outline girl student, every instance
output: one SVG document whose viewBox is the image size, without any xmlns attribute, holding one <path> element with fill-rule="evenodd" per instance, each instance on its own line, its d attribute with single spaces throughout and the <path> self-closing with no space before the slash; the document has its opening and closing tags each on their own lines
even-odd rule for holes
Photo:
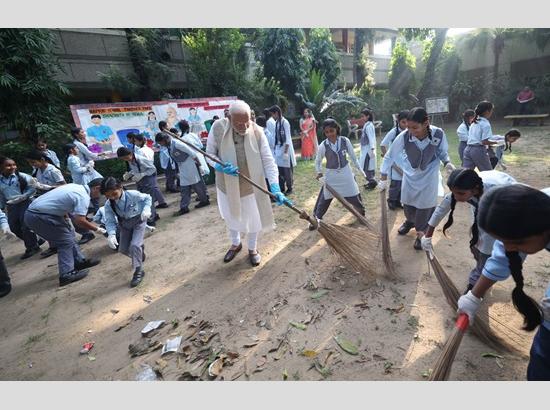
<svg viewBox="0 0 550 410">
<path fill-rule="evenodd" d="M 393 164 L 397 164 L 403 171 L 401 198 L 403 204 L 406 220 L 397 231 L 401 235 L 405 235 L 414 227 L 416 231 L 416 237 L 413 247 L 418 250 L 422 250 L 420 239 L 428 227 L 428 222 L 437 205 L 437 198 L 440 185 L 440 175 L 439 168 L 441 161 L 449 173 L 456 168 L 450 161 L 448 153 L 448 143 L 443 130 L 430 124 L 426 110 L 420 106 L 411 110 L 407 118 L 407 130 L 397 136 L 384 158 L 380 170 L 381 176 L 378 188 L 384 191 L 387 187 L 387 177 Z"/>
<path fill-rule="evenodd" d="M 494 239 L 483 230 L 479 228 L 477 219 L 479 202 L 483 195 L 492 187 L 515 184 L 516 180 L 507 174 L 497 171 L 483 171 L 479 173 L 470 169 L 460 168 L 453 171 L 448 177 L 447 184 L 451 192 L 446 195 L 431 217 L 428 223 L 428 228 L 421 240 L 422 249 L 429 252 L 433 252 L 432 237 L 435 229 L 448 213 L 448 219 L 443 228 L 444 235 L 454 222 L 453 215 L 457 202 L 466 202 L 472 207 L 473 215 L 473 223 L 471 227 L 472 237 L 470 241 L 470 249 L 476 262 L 476 266 L 470 273 L 466 292 L 471 290 L 480 276 L 484 266 L 492 251 Z"/>
<path fill-rule="evenodd" d="M 480 227 L 496 239 L 491 254 L 484 267 L 482 274 L 472 290 L 458 299 L 458 311 L 468 314 L 471 323 L 472 322 L 486 292 L 498 281 L 502 281 L 512 276 L 516 286 L 511 293 L 514 306 L 524 318 L 524 329 L 530 331 L 540 327 L 533 340 L 527 372 L 527 380 L 550 380 L 550 284 L 546 291 L 540 305 L 524 292 L 524 283 L 523 264 L 526 257 L 544 250 L 550 251 L 550 187 L 541 191 L 521 184 L 493 188 L 483 196 L 479 204 L 478 221 Z"/>
<path fill-rule="evenodd" d="M 364 109 L 361 113 L 361 117 L 365 122 L 362 131 L 360 141 L 361 150 L 360 163 L 365 174 L 368 182 L 365 186 L 366 189 L 373 189 L 378 185 L 374 178 L 376 166 L 376 141 L 375 128 L 373 123 L 374 119 L 372 111 L 368 109 Z"/>
<path fill-rule="evenodd" d="M 390 210 L 394 210 L 398 208 L 402 208 L 400 197 L 401 197 L 401 187 L 403 171 L 395 164 L 393 164 L 390 170 L 390 178 L 391 182 L 389 186 L 387 203 Z M 391 146 L 398 135 L 407 129 L 407 117 L 410 111 L 404 110 L 398 113 L 395 123 L 395 127 L 390 130 L 382 140 L 380 144 L 382 158 Z"/>
<path fill-rule="evenodd" d="M 492 147 L 490 147 L 488 149 L 490 160 L 494 170 L 499 163 L 504 171 L 506 168 L 503 162 L 503 158 L 504 152 L 508 151 L 512 152 L 512 144 L 518 140 L 521 136 L 520 130 L 515 129 L 509 129 L 504 136 L 494 135 L 492 139 L 496 144 L 494 151 Z"/>
<path fill-rule="evenodd" d="M 11 284 L 11 280 L 2 254 L 0 249 L 0 298 L 4 297 L 10 293 L 12 288 Z M 15 234 L 12 233 L 9 226 L 7 218 L 4 212 L 0 208 L 0 230 L 2 235 L 8 239 L 15 238 Z"/>
<path fill-rule="evenodd" d="M 18 172 L 16 163 L 13 159 L 5 157 L 0 157 L 0 209 L 5 210 L 7 214 L 8 222 L 10 229 L 19 239 L 23 240 L 25 247 L 25 251 L 20 259 L 27 259 L 40 251 L 40 244 L 36 234 L 24 223 L 24 214 L 31 202 L 31 198 L 35 193 L 33 178 L 30 175 Z M 41 239 L 41 243 L 45 242 Z"/>
<path fill-rule="evenodd" d="M 459 141 L 458 150 L 459 157 L 462 165 L 463 165 L 463 161 L 464 151 L 467 145 L 470 127 L 476 115 L 474 110 L 470 109 L 466 109 L 462 115 L 463 121 L 457 129 L 457 133 Z"/>
<path fill-rule="evenodd" d="M 105 220 L 109 246 L 114 250 L 118 248 L 119 252 L 131 258 L 132 262 L 133 276 L 130 283 L 130 287 L 135 287 L 141 283 L 145 274 L 143 267 L 145 256 L 143 240 L 147 221 L 151 216 L 152 199 L 150 195 L 134 190 L 124 190 L 120 181 L 112 177 L 108 177 L 102 181 L 100 191 L 105 196 L 108 201 L 105 205 Z M 116 236 L 117 230 L 118 225 L 120 239 L 118 241 Z"/>
<path fill-rule="evenodd" d="M 365 173 L 355 155 L 353 146 L 348 138 L 341 135 L 341 126 L 333 119 L 326 119 L 322 124 L 323 133 L 327 137 L 319 146 L 315 163 L 317 175 L 317 180 L 325 175 L 326 183 L 331 186 L 335 190 L 349 202 L 363 215 L 365 215 L 365 211 L 357 183 L 348 161 L 348 156 L 355 167 L 363 177 L 366 177 Z M 315 205 L 314 214 L 317 219 L 322 219 L 331 204 L 333 197 L 331 193 L 323 187 L 320 191 Z M 327 160 L 325 166 L 326 170 L 324 175 L 322 169 L 322 161 L 324 157 Z M 314 226 L 310 224 L 309 229 L 314 230 Z"/>
<path fill-rule="evenodd" d="M 274 135 L 275 143 L 274 150 L 275 154 L 274 156 L 279 172 L 279 183 L 281 192 L 287 195 L 292 194 L 293 190 L 293 170 L 296 165 L 296 161 L 292 139 L 290 124 L 287 119 L 283 117 L 281 109 L 277 104 L 268 108 L 273 120 L 272 124 L 268 121 L 267 126 Z"/>
<path fill-rule="evenodd" d="M 473 169 L 477 167 L 479 171 L 485 171 L 493 169 L 491 165 L 487 148 L 496 143 L 489 141 L 493 137 L 491 125 L 488 119 L 492 116 L 494 108 L 493 104 L 488 101 L 482 101 L 475 107 L 475 116 L 468 132 L 468 139 L 467 144 L 463 154 L 463 167 Z"/>
</svg>

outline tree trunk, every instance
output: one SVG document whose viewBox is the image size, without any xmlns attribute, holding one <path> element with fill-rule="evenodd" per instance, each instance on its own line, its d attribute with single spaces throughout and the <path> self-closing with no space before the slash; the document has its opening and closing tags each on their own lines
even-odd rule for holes
<svg viewBox="0 0 550 410">
<path fill-rule="evenodd" d="M 365 34 L 364 29 L 355 29 L 354 59 L 354 81 L 358 87 L 361 87 L 364 81 L 365 75 L 364 68 L 362 62 L 361 63 L 363 49 L 364 49 L 366 37 Z"/>
<path fill-rule="evenodd" d="M 420 102 L 422 104 L 426 98 L 431 96 L 432 88 L 435 78 L 435 71 L 437 63 L 445 42 L 446 34 L 449 28 L 439 28 L 435 30 L 435 36 L 428 60 L 426 65 L 426 69 L 422 85 L 419 90 L 416 96 Z"/>
<path fill-rule="evenodd" d="M 125 30 L 129 51 L 130 57 L 134 71 L 137 75 L 140 86 L 140 99 L 143 101 L 148 101 L 153 99 L 153 98 L 149 83 L 149 79 L 144 67 L 138 56 L 137 57 L 133 51 L 132 43 L 133 29 L 127 27 Z"/>
</svg>

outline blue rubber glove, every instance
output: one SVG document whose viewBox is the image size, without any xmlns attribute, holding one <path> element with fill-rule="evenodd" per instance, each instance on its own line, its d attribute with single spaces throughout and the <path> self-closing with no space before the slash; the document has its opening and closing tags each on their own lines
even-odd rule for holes
<svg viewBox="0 0 550 410">
<path fill-rule="evenodd" d="M 280 206 L 286 203 L 290 205 L 293 205 L 292 201 L 290 200 L 281 192 L 280 187 L 278 183 L 274 183 L 270 184 L 270 192 L 276 196 L 276 204 Z"/>
<path fill-rule="evenodd" d="M 224 165 L 222 165 L 218 163 L 215 164 L 215 169 L 219 172 L 234 176 L 238 176 L 238 167 L 234 165 L 229 162 L 225 162 Z"/>
</svg>

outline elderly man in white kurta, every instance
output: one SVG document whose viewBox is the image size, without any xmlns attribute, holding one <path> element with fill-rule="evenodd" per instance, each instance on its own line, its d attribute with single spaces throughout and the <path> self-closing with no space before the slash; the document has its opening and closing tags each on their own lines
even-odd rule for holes
<svg viewBox="0 0 550 410">
<path fill-rule="evenodd" d="M 230 117 L 218 120 L 213 124 L 208 137 L 207 152 L 221 160 L 225 165 L 211 162 L 216 170 L 216 179 L 217 197 L 220 213 L 227 225 L 232 245 L 224 257 L 224 262 L 230 262 L 242 248 L 241 239 L 241 234 L 248 233 L 248 246 L 250 263 L 254 266 L 260 265 L 261 257 L 257 250 L 257 241 L 259 232 L 273 229 L 274 225 L 273 214 L 269 197 L 243 179 L 238 177 L 238 173 L 245 175 L 264 188 L 266 178 L 270 184 L 269 189 L 277 198 L 277 204 L 281 205 L 286 202 L 291 203 L 281 192 L 278 181 L 278 171 L 266 137 L 262 129 L 250 120 L 250 108 L 244 101 L 238 101 L 229 106 Z"/>
</svg>

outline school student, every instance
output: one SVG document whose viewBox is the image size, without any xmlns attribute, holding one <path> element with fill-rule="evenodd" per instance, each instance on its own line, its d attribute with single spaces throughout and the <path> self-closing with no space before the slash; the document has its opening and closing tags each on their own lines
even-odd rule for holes
<svg viewBox="0 0 550 410">
<path fill-rule="evenodd" d="M 143 134 L 135 134 L 134 141 L 136 149 L 135 152 L 143 156 L 149 160 L 154 162 L 154 152 L 151 148 L 147 146 L 145 138 Z M 168 208 L 169 205 L 167 204 L 165 199 L 161 192 L 157 182 L 153 189 L 153 200 L 159 204 L 156 205 L 156 209 Z"/>
<path fill-rule="evenodd" d="M 177 163 L 170 157 L 167 147 L 160 146 L 159 153 L 160 166 L 164 169 L 165 179 L 165 186 L 166 192 L 174 193 L 179 192 L 178 188 L 179 184 Z"/>
<path fill-rule="evenodd" d="M 403 171 L 403 177 L 401 191 L 401 201 L 403 205 L 406 220 L 398 230 L 398 234 L 405 235 L 414 227 L 416 231 L 416 237 L 413 247 L 417 250 L 422 250 L 420 240 L 428 226 L 428 222 L 437 205 L 437 198 L 440 185 L 440 161 L 450 173 L 455 167 L 449 160 L 447 139 L 443 130 L 430 124 L 426 110 L 420 106 L 411 110 L 407 118 L 407 131 L 399 134 L 384 157 L 380 170 L 381 176 L 378 186 L 379 190 L 387 190 L 387 177 L 393 164 L 397 164 Z"/>
<path fill-rule="evenodd" d="M 491 165 L 487 148 L 495 143 L 490 140 L 493 137 L 491 125 L 488 119 L 492 116 L 494 108 L 493 104 L 488 101 L 482 101 L 475 107 L 475 116 L 469 129 L 467 145 L 464 150 L 463 159 L 463 167 L 473 169 L 477 167 L 479 171 L 485 171 L 493 169 Z"/>
<path fill-rule="evenodd" d="M 362 168 L 365 173 L 368 182 L 365 186 L 366 189 L 373 189 L 378 185 L 374 178 L 376 166 L 376 137 L 374 123 L 373 125 L 374 117 L 372 111 L 368 109 L 364 109 L 361 113 L 361 118 L 365 123 L 362 130 L 360 142 L 361 148 L 361 152 L 360 161 Z"/>
<path fill-rule="evenodd" d="M 40 251 L 40 245 L 39 240 L 36 235 L 24 222 L 24 214 L 26 210 L 31 202 L 31 198 L 36 192 L 34 186 L 32 177 L 30 175 L 18 172 L 16 162 L 10 158 L 4 157 L 0 157 L 0 209 L 6 210 L 9 225 L 12 232 L 19 238 L 24 241 L 25 247 L 25 253 L 19 258 L 23 260 L 32 256 Z"/>
<path fill-rule="evenodd" d="M 508 151 L 512 152 L 512 144 L 518 140 L 521 136 L 520 130 L 514 129 L 509 129 L 504 136 L 498 135 L 493 135 L 492 141 L 496 142 L 495 149 L 489 146 L 488 150 L 491 164 L 494 170 L 499 163 L 503 170 L 507 169 L 503 161 L 503 156 L 504 152 Z"/>
<path fill-rule="evenodd" d="M 152 199 L 149 194 L 145 194 L 135 190 L 124 190 L 121 183 L 112 177 L 105 178 L 101 185 L 101 193 L 105 196 L 108 201 L 105 206 L 105 212 L 106 228 L 108 235 L 108 243 L 111 249 L 118 249 L 119 252 L 131 258 L 132 263 L 133 275 L 130 284 L 131 287 L 135 287 L 141 283 L 145 274 L 142 266 L 145 259 L 144 245 L 143 240 L 147 221 L 151 214 Z M 117 226 L 118 226 L 120 239 L 116 238 Z"/>
<path fill-rule="evenodd" d="M 0 249 L 0 298 L 5 296 L 11 292 L 12 287 L 11 282 L 5 262 L 2 254 Z M 8 239 L 12 239 L 17 236 L 11 232 L 9 225 L 8 220 L 4 212 L 0 208 L 0 230 L 4 236 Z"/>
<path fill-rule="evenodd" d="M 428 223 L 428 228 L 421 240 L 422 249 L 429 252 L 433 252 L 432 237 L 435 229 L 448 213 L 448 219 L 443 228 L 443 235 L 452 226 L 454 221 L 453 216 L 455 208 L 457 202 L 466 202 L 472 207 L 473 215 L 473 223 L 471 227 L 472 237 L 469 244 L 477 266 L 470 272 L 468 286 L 466 291 L 472 289 L 481 274 L 483 268 L 492 250 L 494 239 L 483 230 L 479 228 L 477 218 L 479 202 L 485 192 L 494 187 L 515 184 L 516 180 L 512 177 L 502 172 L 491 170 L 478 173 L 472 169 L 460 168 L 453 171 L 448 178 L 447 184 L 451 192 L 446 195 L 431 217 Z"/>
<path fill-rule="evenodd" d="M 287 119 L 283 117 L 282 112 L 279 106 L 275 105 L 269 108 L 274 124 L 273 134 L 275 139 L 275 146 L 274 148 L 275 154 L 274 158 L 278 167 L 279 175 L 279 183 L 281 191 L 287 195 L 292 194 L 293 190 L 293 169 L 296 165 L 296 162 L 292 140 L 290 124 Z M 267 125 L 270 130 L 271 126 L 268 121 Z"/>
<path fill-rule="evenodd" d="M 393 164 L 390 170 L 390 178 L 391 182 L 388 191 L 388 197 L 387 202 L 389 210 L 395 210 L 402 207 L 401 200 L 401 188 L 403 171 L 395 164 Z M 407 117 L 410 111 L 404 110 L 398 113 L 396 118 L 395 127 L 390 130 L 381 141 L 380 146 L 382 158 L 384 156 L 399 134 L 407 129 Z"/>
<path fill-rule="evenodd" d="M 482 274 L 472 290 L 458 300 L 458 311 L 467 314 L 472 323 L 486 292 L 498 281 L 502 281 L 512 276 L 516 286 L 511 293 L 514 306 L 524 318 L 524 330 L 532 331 L 539 327 L 532 344 L 527 372 L 527 380 L 550 381 L 550 284 L 547 289 L 540 305 L 524 292 L 523 264 L 527 256 L 545 250 L 550 252 L 550 187 L 541 191 L 522 184 L 508 186 L 497 187 L 485 193 L 479 204 L 478 221 L 480 228 L 496 239 L 491 254 L 484 267 Z"/>
<path fill-rule="evenodd" d="M 36 143 L 35 148 L 39 151 L 45 154 L 50 160 L 52 164 L 58 168 L 62 167 L 61 166 L 60 160 L 55 152 L 49 149 L 48 150 L 47 142 L 45 138 L 39 138 Z"/>
<path fill-rule="evenodd" d="M 206 186 L 202 178 L 198 157 L 197 153 L 182 142 L 173 138 L 164 132 L 161 132 L 156 135 L 155 140 L 157 144 L 167 148 L 170 158 L 177 163 L 181 188 L 181 194 L 180 209 L 173 215 L 180 216 L 189 213 L 189 207 L 191 200 L 191 193 L 193 189 L 198 194 L 199 202 L 194 208 L 201 208 L 210 205 Z"/>
<path fill-rule="evenodd" d="M 87 268 L 100 264 L 100 259 L 87 258 L 83 255 L 75 239 L 73 224 L 69 221 L 70 215 L 75 227 L 104 234 L 105 230 L 87 220 L 86 216 L 91 198 L 99 198 L 101 178 L 93 179 L 88 185 L 76 184 L 72 183 L 63 185 L 45 193 L 34 200 L 25 213 L 25 222 L 32 230 L 52 244 L 57 250 L 59 277 L 59 285 L 63 286 L 82 279 L 87 276 L 88 272 Z"/>
<path fill-rule="evenodd" d="M 365 173 L 355 155 L 353 146 L 348 138 L 341 135 L 341 126 L 333 119 L 326 119 L 322 124 L 322 128 L 326 139 L 319 145 L 315 163 L 317 175 L 317 179 L 325 176 L 325 182 L 349 202 L 363 215 L 365 215 L 365 211 L 357 183 L 348 161 L 348 155 L 351 162 L 361 175 L 366 178 Z M 317 219 L 322 219 L 328 209 L 333 198 L 333 195 L 323 187 L 320 191 L 315 206 L 314 214 Z M 326 170 L 324 174 L 322 168 L 322 161 L 324 157 L 326 160 Z M 309 229 L 312 230 L 316 228 L 310 224 Z"/>
<path fill-rule="evenodd" d="M 466 109 L 462 115 L 463 121 L 457 129 L 457 133 L 459 141 L 458 150 L 459 157 L 462 165 L 463 166 L 464 151 L 467 145 L 469 134 L 470 125 L 471 125 L 476 115 L 474 110 Z"/>
</svg>

